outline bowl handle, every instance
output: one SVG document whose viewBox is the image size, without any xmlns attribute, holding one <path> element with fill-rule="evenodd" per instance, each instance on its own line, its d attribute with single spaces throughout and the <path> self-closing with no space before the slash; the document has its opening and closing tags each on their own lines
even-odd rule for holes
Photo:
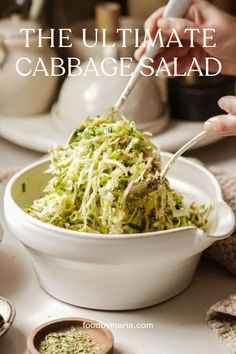
<svg viewBox="0 0 236 354">
<path fill-rule="evenodd" d="M 216 207 L 217 218 L 218 220 L 217 229 L 215 232 L 211 233 L 207 233 L 206 236 L 207 238 L 214 239 L 215 241 L 227 238 L 228 237 L 232 234 L 235 229 L 236 223 L 235 216 L 233 210 L 223 201 L 219 201 L 219 202 Z"/>
</svg>

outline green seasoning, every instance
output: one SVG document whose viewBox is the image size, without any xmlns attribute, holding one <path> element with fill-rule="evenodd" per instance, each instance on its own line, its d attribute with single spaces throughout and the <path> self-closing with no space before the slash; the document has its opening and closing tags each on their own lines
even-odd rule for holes
<svg viewBox="0 0 236 354">
<path fill-rule="evenodd" d="M 100 345 L 93 343 L 92 339 L 87 332 L 83 331 L 79 331 L 72 327 L 71 329 L 65 332 L 53 332 L 46 335 L 46 336 L 40 344 L 40 353 L 45 354 L 95 354 L 99 353 L 102 349 Z"/>
<path fill-rule="evenodd" d="M 25 193 L 26 191 L 26 184 L 24 183 L 22 183 L 22 192 Z"/>
<path fill-rule="evenodd" d="M 183 196 L 177 191 L 171 188 L 167 179 L 159 183 L 158 177 L 161 170 L 160 150 L 152 144 L 148 138 L 148 134 L 143 134 L 137 130 L 134 123 L 129 121 L 124 118 L 116 121 L 112 114 L 106 117 L 87 118 L 79 127 L 73 141 L 65 147 L 57 146 L 51 152 L 51 163 L 49 171 L 53 176 L 44 190 L 41 198 L 34 201 L 32 205 L 25 209 L 29 214 L 42 221 L 67 229 L 86 232 L 109 234 L 124 234 L 165 230 L 180 227 L 195 225 L 205 230 L 208 228 L 208 217 L 211 209 L 194 203 L 189 206 L 185 204 Z M 143 185 L 149 187 L 144 193 Z"/>
</svg>

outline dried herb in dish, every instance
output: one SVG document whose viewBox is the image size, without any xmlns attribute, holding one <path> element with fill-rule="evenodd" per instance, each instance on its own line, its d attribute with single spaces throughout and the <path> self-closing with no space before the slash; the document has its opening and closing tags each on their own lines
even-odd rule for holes
<svg viewBox="0 0 236 354">
<path fill-rule="evenodd" d="M 63 332 L 54 332 L 47 334 L 40 344 L 40 348 L 39 349 L 41 354 L 98 354 L 102 349 L 100 345 L 93 343 L 92 339 L 87 332 L 83 331 L 79 331 L 72 327 L 70 330 Z"/>
</svg>

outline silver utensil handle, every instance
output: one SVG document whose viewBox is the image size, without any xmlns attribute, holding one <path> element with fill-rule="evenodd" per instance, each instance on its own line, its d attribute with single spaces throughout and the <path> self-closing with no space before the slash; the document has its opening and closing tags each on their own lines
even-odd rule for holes
<svg viewBox="0 0 236 354">
<path fill-rule="evenodd" d="M 205 131 L 202 132 L 189 141 L 178 150 L 167 163 L 160 173 L 160 177 L 163 178 L 165 177 L 171 167 L 180 156 L 190 148 L 208 135 L 209 134 Z"/>
<path fill-rule="evenodd" d="M 37 20 L 44 4 L 44 0 L 33 0 L 32 3 L 29 14 L 29 18 L 32 20 Z"/>
<path fill-rule="evenodd" d="M 162 18 L 163 17 L 177 17 L 179 18 L 184 17 L 192 2 L 192 0 L 169 0 L 169 1 L 164 10 Z M 155 58 L 158 53 L 159 53 L 160 47 L 160 43 L 156 43 L 156 45 L 154 46 L 149 45 L 145 54 L 145 57 L 154 58 Z"/>
<path fill-rule="evenodd" d="M 169 0 L 169 1 L 164 11 L 163 16 L 164 17 L 183 17 L 186 13 L 192 1 L 193 0 Z M 142 66 L 141 62 L 139 62 L 136 67 L 130 79 L 121 95 L 117 101 L 114 107 L 114 112 L 119 112 L 119 111 L 126 100 L 133 89 L 136 83 L 140 77 L 140 72 L 142 68 Z M 149 43 L 149 45 L 144 56 L 144 57 L 155 58 L 158 53 L 160 49 L 160 43 L 156 43 L 155 46 L 151 46 Z"/>
</svg>

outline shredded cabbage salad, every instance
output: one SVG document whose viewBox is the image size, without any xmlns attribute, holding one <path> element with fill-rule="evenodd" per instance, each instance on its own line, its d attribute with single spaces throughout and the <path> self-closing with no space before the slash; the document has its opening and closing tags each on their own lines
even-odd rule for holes
<svg viewBox="0 0 236 354">
<path fill-rule="evenodd" d="M 149 133 L 142 133 L 137 130 L 134 123 L 123 118 L 119 121 L 115 121 L 112 113 L 106 117 L 100 116 L 84 120 L 77 130 L 77 134 L 71 143 L 66 146 L 55 146 L 51 152 L 51 163 L 47 172 L 53 176 L 44 190 L 40 199 L 34 201 L 32 205 L 25 210 L 30 214 L 41 221 L 71 230 L 107 234 L 124 234 L 157 231 L 194 225 L 204 230 L 208 229 L 208 219 L 211 208 L 194 203 L 186 206 L 183 196 L 171 187 L 166 177 L 161 183 L 158 178 L 161 168 L 161 161 L 159 148 L 155 147 L 149 140 Z"/>
</svg>

